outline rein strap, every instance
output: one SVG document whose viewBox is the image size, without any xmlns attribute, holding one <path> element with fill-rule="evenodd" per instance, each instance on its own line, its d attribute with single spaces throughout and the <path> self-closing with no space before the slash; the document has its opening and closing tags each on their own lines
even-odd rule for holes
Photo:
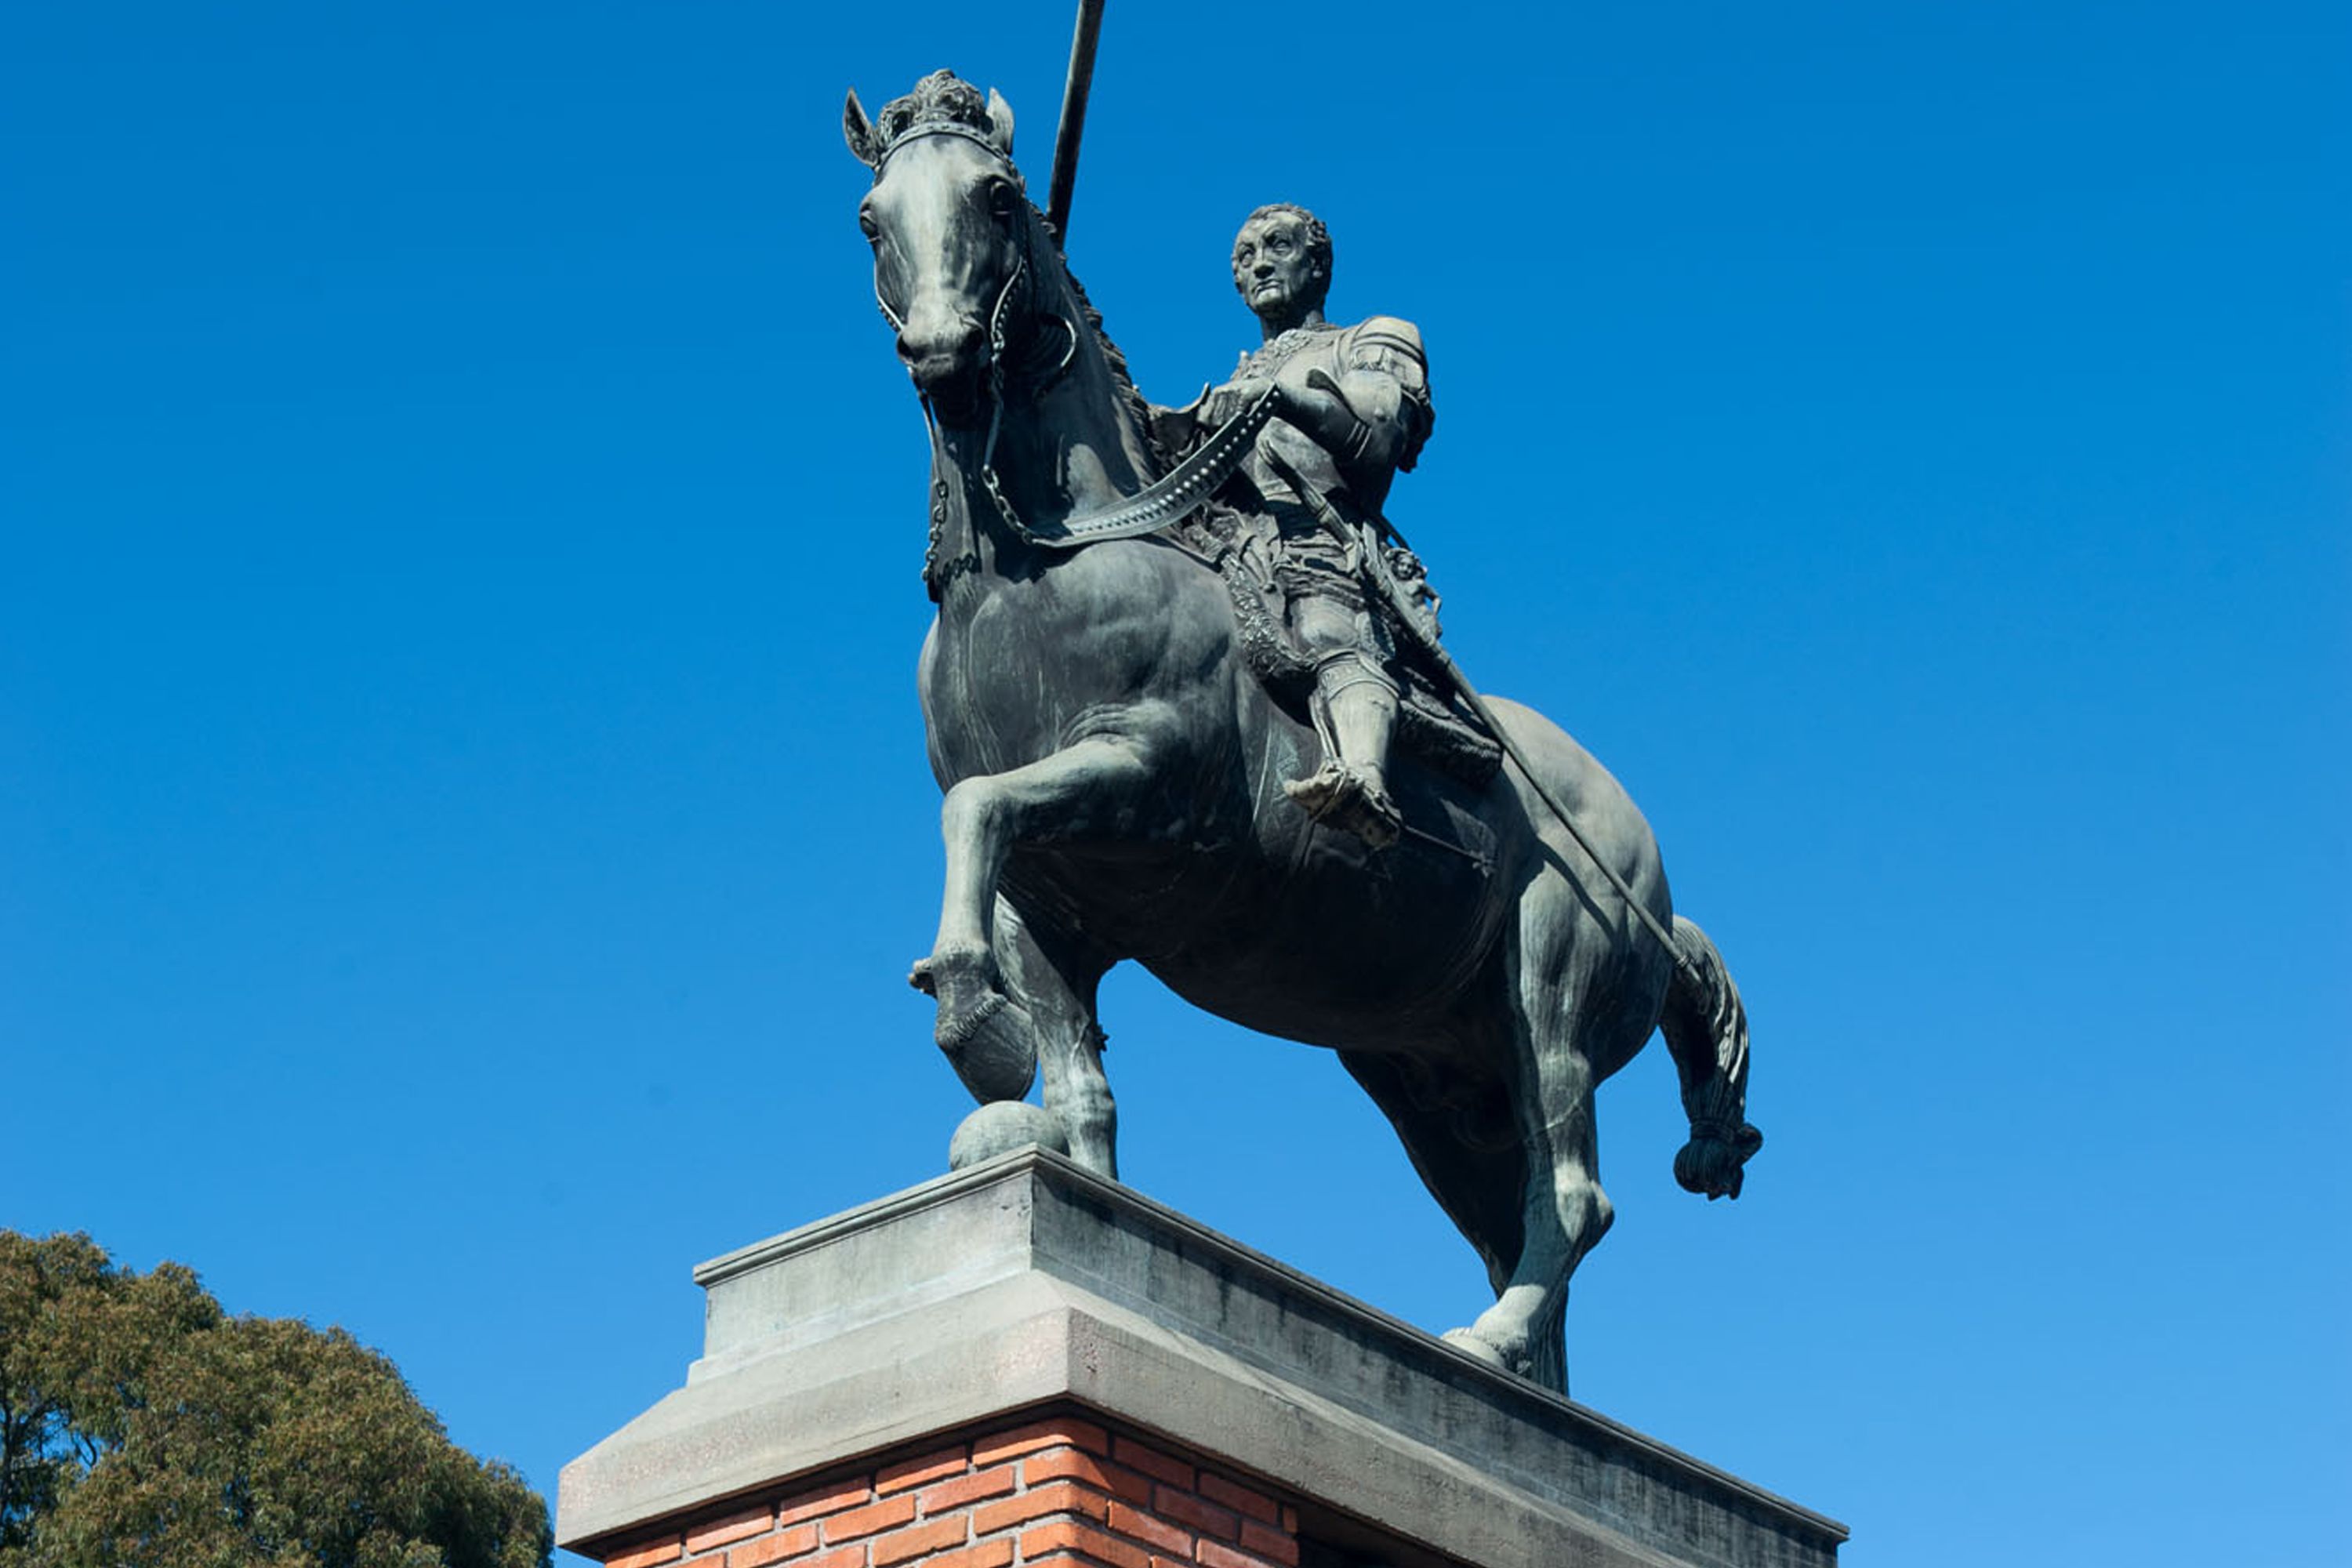
<svg viewBox="0 0 2352 1568">
<path fill-rule="evenodd" d="M 992 464 L 984 455 L 981 469 L 982 481 L 1008 525 L 1025 542 L 1047 549 L 1072 550 L 1104 541 L 1133 538 L 1155 532 L 1183 518 L 1209 499 L 1238 468 L 1260 432 L 1273 416 L 1274 388 L 1270 385 L 1252 404 L 1219 428 L 1204 444 L 1148 489 L 1107 509 L 1069 518 L 1049 528 L 1032 527 L 1018 517 L 1003 494 Z"/>
</svg>

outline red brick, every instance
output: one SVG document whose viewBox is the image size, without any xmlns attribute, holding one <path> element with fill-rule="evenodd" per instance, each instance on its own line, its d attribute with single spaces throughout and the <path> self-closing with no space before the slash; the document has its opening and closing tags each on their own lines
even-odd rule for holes
<svg viewBox="0 0 2352 1568">
<path fill-rule="evenodd" d="M 1297 1534 L 1299 1529 L 1299 1521 L 1297 1509 L 1286 1503 L 1281 1511 L 1280 1527 L 1288 1533 Z"/>
<path fill-rule="evenodd" d="M 828 1517 L 822 1521 L 826 1544 L 834 1544 L 891 1529 L 910 1522 L 916 1516 L 916 1503 L 912 1497 L 900 1496 L 877 1501 L 866 1506 Z"/>
<path fill-rule="evenodd" d="M 975 1510 L 971 1515 L 974 1535 L 984 1535 L 1052 1513 L 1075 1511 L 1100 1522 L 1108 1518 L 1108 1499 L 1069 1482 L 1055 1482 Z"/>
<path fill-rule="evenodd" d="M 967 1468 L 967 1449 L 959 1445 L 951 1449 L 929 1454 L 886 1467 L 876 1476 L 875 1488 L 878 1494 L 889 1494 L 961 1473 Z"/>
<path fill-rule="evenodd" d="M 793 1527 L 737 1547 L 728 1553 L 725 1568 L 765 1568 L 769 1564 L 809 1552 L 817 1545 L 818 1527 L 811 1523 Z"/>
<path fill-rule="evenodd" d="M 1293 1568 L 1298 1563 L 1300 1552 L 1296 1536 L 1245 1518 L 1241 1526 L 1240 1542 L 1245 1549 Z"/>
<path fill-rule="evenodd" d="M 980 1439 L 974 1445 L 971 1461 L 981 1468 L 1040 1448 L 1057 1446 L 1073 1446 L 1103 1456 L 1112 1452 L 1108 1435 L 1096 1424 L 1067 1417 L 1054 1417 L 1030 1424 Z"/>
<path fill-rule="evenodd" d="M 871 1562 L 875 1568 L 883 1568 L 950 1546 L 961 1546 L 969 1540 L 970 1521 L 961 1514 L 948 1519 L 931 1521 L 881 1536 L 871 1542 Z"/>
<path fill-rule="evenodd" d="M 833 1551 L 802 1563 L 795 1563 L 793 1568 L 866 1568 L 866 1547 L 862 1543 Z"/>
<path fill-rule="evenodd" d="M 1013 1491 L 1016 1484 L 1016 1468 L 1008 1464 L 942 1482 L 921 1492 L 918 1497 L 921 1512 L 927 1517 L 943 1510 Z"/>
<path fill-rule="evenodd" d="M 1013 1539 L 982 1542 L 965 1549 L 926 1559 L 921 1568 L 1003 1568 L 1013 1561 L 1015 1548 Z"/>
<path fill-rule="evenodd" d="M 1119 1436 L 1111 1447 L 1112 1458 L 1170 1485 L 1188 1489 L 1194 1484 L 1195 1473 L 1192 1467 L 1148 1446 Z"/>
<path fill-rule="evenodd" d="M 705 1524 L 688 1532 L 686 1538 L 686 1550 L 690 1553 L 699 1552 L 766 1531 L 775 1521 L 772 1509 L 762 1506 L 757 1509 L 734 1514 Z"/>
<path fill-rule="evenodd" d="M 1118 1540 L 1092 1527 L 1076 1521 L 1063 1521 L 1049 1523 L 1024 1532 L 1020 1539 L 1024 1562 L 1054 1551 L 1073 1551 L 1115 1568 L 1150 1568 L 1150 1556 L 1141 1549 Z"/>
<path fill-rule="evenodd" d="M 1199 1532 L 1229 1540 L 1238 1540 L 1240 1519 L 1233 1510 L 1205 1501 L 1192 1492 L 1162 1486 L 1155 1489 L 1153 1505 L 1155 1511 L 1192 1527 Z"/>
<path fill-rule="evenodd" d="M 1240 1513 L 1270 1524 L 1278 1523 L 1280 1517 L 1280 1508 L 1275 1500 L 1259 1492 L 1239 1485 L 1210 1472 L 1202 1471 L 1199 1478 L 1199 1490 L 1203 1497 L 1234 1510 Z"/>
<path fill-rule="evenodd" d="M 606 1568 L 652 1568 L 656 1565 L 675 1561 L 683 1556 L 683 1547 L 680 1536 L 674 1534 L 616 1553 L 606 1559 Z"/>
<path fill-rule="evenodd" d="M 1255 1555 L 1239 1551 L 1215 1542 L 1203 1540 L 1196 1547 L 1196 1560 L 1202 1568 L 1279 1568 L 1279 1565 Z"/>
<path fill-rule="evenodd" d="M 1033 1487 L 1048 1480 L 1066 1478 L 1079 1480 L 1140 1505 L 1149 1505 L 1153 1483 L 1147 1476 L 1074 1449 L 1058 1448 L 1028 1457 L 1021 1463 L 1022 1479 Z"/>
<path fill-rule="evenodd" d="M 866 1500 L 874 1494 L 867 1480 L 861 1477 L 836 1483 L 830 1487 L 799 1494 L 787 1499 L 779 1508 L 778 1521 L 780 1525 L 789 1525 L 845 1509 Z"/>
<path fill-rule="evenodd" d="M 1154 1516 L 1116 1500 L 1110 1504 L 1108 1522 L 1113 1531 L 1148 1544 L 1187 1556 L 1191 1554 L 1193 1543 L 1192 1535 Z"/>
</svg>

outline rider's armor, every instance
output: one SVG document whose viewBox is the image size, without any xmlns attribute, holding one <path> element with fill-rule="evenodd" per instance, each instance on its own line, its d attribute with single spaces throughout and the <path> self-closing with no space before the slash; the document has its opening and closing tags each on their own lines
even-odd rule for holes
<svg viewBox="0 0 2352 1568">
<path fill-rule="evenodd" d="M 1423 348 L 1417 328 L 1395 317 L 1376 316 L 1350 327 L 1293 327 L 1243 357 L 1231 382 L 1206 394 L 1195 415 L 1202 428 L 1213 428 L 1240 411 L 1258 385 L 1271 378 L 1300 391 L 1335 389 L 1354 420 L 1345 437 L 1329 449 L 1287 421 L 1270 421 L 1223 493 L 1223 500 L 1270 522 L 1276 542 L 1275 578 L 1286 601 L 1289 631 L 1317 669 L 1313 710 L 1327 758 L 1317 773 L 1285 787 L 1313 816 L 1354 832 L 1377 848 L 1395 840 L 1401 819 L 1384 784 L 1390 737 L 1395 721 L 1398 684 L 1383 662 L 1372 617 L 1386 613 L 1366 574 L 1387 570 L 1380 514 L 1396 471 L 1412 469 L 1434 420 Z"/>
</svg>

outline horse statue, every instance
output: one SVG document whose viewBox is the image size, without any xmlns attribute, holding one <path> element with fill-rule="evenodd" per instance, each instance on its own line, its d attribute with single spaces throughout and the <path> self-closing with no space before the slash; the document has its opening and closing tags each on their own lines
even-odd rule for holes
<svg viewBox="0 0 2352 1568">
<path fill-rule="evenodd" d="M 919 665 L 929 760 L 944 792 L 945 887 L 936 942 L 912 978 L 936 999 L 936 1040 L 982 1106 L 1024 1099 L 1041 1068 L 1043 1110 L 1077 1163 L 1115 1178 L 1115 1103 L 1102 1068 L 1097 988 L 1113 963 L 1133 959 L 1191 1003 L 1255 1030 L 1332 1049 L 1391 1123 L 1427 1188 L 1486 1263 L 1496 1300 L 1447 1340 L 1490 1364 L 1565 1392 L 1564 1312 L 1570 1274 L 1612 1221 L 1596 1171 L 1593 1090 L 1663 1028 L 1692 1130 L 1674 1165 L 1683 1187 L 1733 1197 L 1761 1136 L 1743 1120 L 1748 1064 L 1745 1011 L 1717 952 L 1697 926 L 1675 915 L 1653 833 L 1619 783 L 1560 728 L 1519 704 L 1486 700 L 1517 762 L 1485 769 L 1400 756 L 1391 784 L 1406 831 L 1385 849 L 1316 821 L 1284 795 L 1283 781 L 1314 772 L 1325 744 L 1302 703 L 1252 663 L 1249 605 L 1197 528 L 1215 468 L 1160 451 L 1146 405 L 1013 163 L 1010 108 L 940 71 L 872 120 L 850 93 L 844 132 L 874 177 L 858 218 L 873 249 L 876 294 L 932 432 L 929 583 L 939 607 Z M 1256 431 L 1239 417 L 1208 443 L 1212 459 Z"/>
</svg>

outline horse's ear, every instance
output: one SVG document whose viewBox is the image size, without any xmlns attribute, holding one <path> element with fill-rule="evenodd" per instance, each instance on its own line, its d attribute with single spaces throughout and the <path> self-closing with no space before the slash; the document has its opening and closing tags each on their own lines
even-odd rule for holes
<svg viewBox="0 0 2352 1568">
<path fill-rule="evenodd" d="M 878 167 L 879 138 L 853 88 L 847 93 L 844 108 L 843 127 L 845 141 L 852 153 L 869 167 Z"/>
<path fill-rule="evenodd" d="M 1014 119 L 1012 108 L 998 91 L 991 88 L 988 105 L 992 127 L 992 143 L 1008 159 L 1012 157 L 1014 128 Z"/>
</svg>

